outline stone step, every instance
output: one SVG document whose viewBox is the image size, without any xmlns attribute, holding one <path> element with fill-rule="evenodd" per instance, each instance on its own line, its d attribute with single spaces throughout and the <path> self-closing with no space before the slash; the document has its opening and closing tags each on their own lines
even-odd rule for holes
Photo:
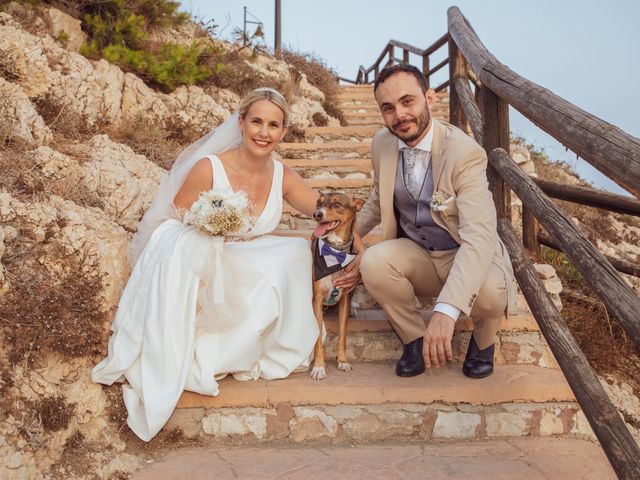
<svg viewBox="0 0 640 480">
<path fill-rule="evenodd" d="M 522 312 L 501 320 L 496 347 L 496 365 L 515 364 L 524 364 L 557 369 L 558 365 L 538 327 L 537 323 L 529 312 Z M 350 361 L 363 362 L 398 360 L 402 354 L 402 343 L 392 329 L 385 312 L 381 310 L 364 310 L 356 309 L 356 317 L 351 317 L 348 322 L 347 353 Z M 470 317 L 462 316 L 456 323 L 452 344 L 454 359 L 460 362 L 464 360 L 473 326 Z M 328 359 L 336 360 L 337 327 L 338 323 L 336 309 L 334 308 L 325 314 L 325 324 L 327 331 L 325 342 Z M 422 311 L 426 324 L 431 315 L 432 310 L 426 309 Z"/>
<path fill-rule="evenodd" d="M 373 185 L 373 178 L 332 178 L 311 178 L 305 179 L 306 183 L 313 189 L 317 189 L 321 191 L 330 189 L 343 191 L 354 196 L 365 199 L 369 197 L 370 192 Z"/>
<path fill-rule="evenodd" d="M 323 143 L 298 143 L 294 142 L 290 143 L 280 143 L 278 147 L 278 152 L 284 158 L 294 158 L 298 157 L 309 158 L 320 158 L 324 159 L 335 158 L 363 158 L 370 157 L 371 145 L 371 141 L 365 141 L 357 142 L 337 140 Z"/>
<path fill-rule="evenodd" d="M 364 101 L 369 102 L 376 99 L 375 98 L 372 90 L 368 91 L 340 91 L 336 97 L 338 102 L 359 101 Z"/>
<path fill-rule="evenodd" d="M 384 123 L 380 117 L 379 120 L 368 118 L 364 118 L 360 119 L 353 119 L 348 121 L 349 125 L 356 126 L 378 127 L 378 129 L 384 127 Z"/>
<path fill-rule="evenodd" d="M 397 438 L 422 439 L 481 438 L 504 436 L 587 435 L 590 431 L 561 372 L 530 365 L 499 365 L 493 375 L 481 380 L 469 379 L 462 374 L 460 362 L 450 362 L 446 366 L 412 378 L 396 377 L 393 362 L 355 363 L 351 372 L 340 372 L 329 361 L 327 378 L 319 382 L 312 381 L 306 373 L 296 373 L 283 380 L 259 380 L 242 382 L 229 377 L 220 381 L 220 395 L 214 398 L 185 391 L 165 429 L 170 430 L 179 428 L 186 437 L 193 438 L 261 442 L 279 441 L 298 442 L 324 440 L 328 442 L 369 441 Z"/>
<path fill-rule="evenodd" d="M 323 140 L 330 140 L 341 139 L 346 142 L 348 137 L 350 141 L 370 140 L 380 129 L 379 127 L 357 126 L 348 126 L 346 127 L 308 127 L 304 128 L 305 137 L 312 143 L 316 143 L 316 138 Z"/>
<path fill-rule="evenodd" d="M 283 163 L 297 171 L 303 178 L 321 178 L 333 175 L 338 175 L 343 177 L 349 174 L 352 178 L 363 175 L 366 177 L 371 177 L 372 171 L 372 165 L 370 159 L 342 159 L 328 158 L 320 159 L 298 158 L 291 158 L 289 159 L 283 159 Z"/>
<path fill-rule="evenodd" d="M 357 104 L 352 102 L 340 103 L 340 107 L 345 114 L 360 113 L 380 113 L 377 103 L 372 102 L 365 104 Z"/>
</svg>

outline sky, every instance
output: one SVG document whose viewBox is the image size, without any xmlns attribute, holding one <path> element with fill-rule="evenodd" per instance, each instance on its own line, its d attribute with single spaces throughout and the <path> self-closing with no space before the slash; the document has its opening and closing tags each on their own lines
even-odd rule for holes
<svg viewBox="0 0 640 480">
<path fill-rule="evenodd" d="M 581 108 L 635 136 L 640 138 L 640 96 L 636 91 L 624 92 L 624 88 L 635 89 L 640 77 L 640 0 L 469 0 L 459 0 L 455 3 L 435 0 L 281 0 L 282 44 L 292 50 L 314 55 L 343 77 L 355 79 L 359 64 L 370 68 L 390 38 L 425 49 L 447 31 L 447 8 L 453 5 L 458 6 L 485 45 L 499 60 L 517 73 L 546 88 Z M 243 27 L 244 7 L 263 23 L 267 46 L 273 49 L 275 0 L 214 1 L 208 0 L 184 0 L 183 9 L 204 20 L 213 19 L 220 37 L 229 39 L 234 28 Z M 551 159 L 566 161 L 584 178 L 595 186 L 619 193 L 624 191 L 517 112 L 511 108 L 510 125 L 512 134 L 524 137 L 527 142 L 545 151 Z M 447 55 L 445 47 L 440 54 L 430 58 L 434 66 Z M 447 68 L 443 68 L 441 77 L 434 78 L 436 84 L 446 79 Z M 412 64 L 420 60 L 412 55 Z"/>
</svg>

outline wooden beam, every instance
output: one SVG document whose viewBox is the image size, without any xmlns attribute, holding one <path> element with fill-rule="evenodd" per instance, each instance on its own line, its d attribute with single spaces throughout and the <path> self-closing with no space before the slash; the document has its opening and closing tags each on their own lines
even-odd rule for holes
<svg viewBox="0 0 640 480">
<path fill-rule="evenodd" d="M 387 43 L 394 46 L 404 50 L 415 54 L 421 56 L 424 54 L 424 50 L 406 43 L 395 40 L 391 40 Z"/>
<path fill-rule="evenodd" d="M 437 93 L 445 89 L 450 86 L 450 80 L 447 80 L 433 89 Z"/>
<path fill-rule="evenodd" d="M 510 254 L 516 278 L 543 334 L 592 428 L 616 473 L 620 479 L 636 479 L 640 470 L 640 448 L 629 431 L 624 421 L 604 390 L 566 324 L 561 317 L 541 282 L 538 274 L 523 250 L 518 239 L 509 222 L 503 219 L 498 221 L 498 231 Z"/>
<path fill-rule="evenodd" d="M 635 198 L 616 194 L 579 185 L 570 185 L 553 182 L 537 177 L 531 177 L 534 182 L 549 196 L 561 200 L 568 201 L 602 209 L 618 213 L 636 216 L 640 216 L 640 201 Z"/>
<path fill-rule="evenodd" d="M 449 36 L 448 32 L 444 34 L 430 46 L 426 48 L 423 52 L 423 55 L 429 56 L 432 54 L 448 42 L 449 38 Z"/>
<path fill-rule="evenodd" d="M 465 78 L 457 78 L 454 82 L 466 119 L 470 126 L 474 137 L 477 143 L 481 145 L 483 144 L 482 122 L 479 110 L 468 82 Z"/>
<path fill-rule="evenodd" d="M 609 310 L 615 316 L 640 353 L 640 299 L 605 257 L 601 254 L 563 211 L 551 200 L 540 189 L 515 163 L 504 150 L 496 149 L 489 153 L 489 161 L 505 181 L 516 193 L 524 205 L 529 207 L 547 231 L 560 242 L 563 251 L 571 260 L 589 286 L 603 301 Z"/>
<path fill-rule="evenodd" d="M 635 196 L 640 198 L 640 139 L 633 136 L 564 100 L 550 91 L 522 77 L 498 61 L 494 55 L 485 47 L 457 7 L 450 7 L 448 11 L 449 33 L 482 82 L 483 87 L 489 88 L 541 128 Z"/>
<path fill-rule="evenodd" d="M 614 257 L 608 255 L 604 255 L 614 268 L 620 272 L 637 277 L 640 277 L 640 265 L 636 264 Z M 537 238 L 541 244 L 551 248 L 560 252 L 563 252 L 561 245 L 549 235 L 543 232 L 540 232 Z"/>
<path fill-rule="evenodd" d="M 449 58 L 445 58 L 444 60 L 437 65 L 432 69 L 428 71 L 427 75 L 430 76 L 434 74 L 450 62 Z"/>
<path fill-rule="evenodd" d="M 481 114 L 483 130 L 482 137 L 483 141 L 482 145 L 487 154 L 496 148 L 501 148 L 507 152 L 509 151 L 510 139 L 508 112 L 508 104 L 501 99 L 493 92 L 483 86 L 480 90 L 480 98 L 479 109 Z M 498 218 L 510 218 L 510 194 L 502 178 L 501 178 L 490 164 L 487 169 L 487 177 L 495 205 Z"/>
<path fill-rule="evenodd" d="M 422 70 L 424 77 L 425 75 L 425 81 L 428 89 L 429 87 L 430 89 L 430 77 L 429 73 L 430 69 L 430 63 L 429 56 L 425 55 L 423 55 L 422 60 Z"/>
<path fill-rule="evenodd" d="M 460 102 L 456 88 L 449 88 L 449 123 L 456 126 L 464 131 L 466 131 L 467 126 L 464 111 Z M 449 56 L 448 60 L 449 66 L 449 78 L 451 82 L 458 78 L 465 78 L 466 72 L 466 64 L 461 54 L 453 41 L 449 39 Z"/>
<path fill-rule="evenodd" d="M 531 210 L 523 204 L 522 209 L 523 242 L 524 247 L 537 258 L 541 258 L 541 251 L 539 238 L 538 236 L 540 232 L 540 224 Z"/>
</svg>

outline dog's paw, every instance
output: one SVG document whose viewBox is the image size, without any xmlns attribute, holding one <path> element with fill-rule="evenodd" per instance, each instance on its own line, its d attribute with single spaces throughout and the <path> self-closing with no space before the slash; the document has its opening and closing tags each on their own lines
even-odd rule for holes
<svg viewBox="0 0 640 480">
<path fill-rule="evenodd" d="M 326 371 L 325 367 L 314 367 L 310 373 L 310 377 L 314 380 L 319 381 L 327 377 Z"/>
<path fill-rule="evenodd" d="M 346 362 L 338 362 L 338 370 L 343 371 L 351 371 L 352 369 L 352 367 L 350 363 Z"/>
</svg>

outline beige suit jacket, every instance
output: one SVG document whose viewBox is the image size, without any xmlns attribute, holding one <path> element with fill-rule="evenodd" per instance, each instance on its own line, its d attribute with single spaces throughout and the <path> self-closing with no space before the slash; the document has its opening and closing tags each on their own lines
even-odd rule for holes
<svg viewBox="0 0 640 480">
<path fill-rule="evenodd" d="M 434 191 L 453 197 L 445 213 L 431 210 L 435 223 L 447 230 L 454 240 L 460 244 L 448 277 L 437 301 L 450 304 L 458 308 L 465 314 L 469 314 L 478 292 L 486 277 L 492 262 L 503 270 L 507 284 L 507 289 L 510 302 L 514 300 L 513 283 L 513 274 L 506 249 L 498 238 L 496 212 L 486 177 L 487 157 L 485 152 L 473 139 L 456 127 L 433 119 L 432 126 L 434 130 L 431 157 Z M 374 172 L 374 187 L 371 195 L 358 215 L 357 228 L 362 237 L 377 225 L 381 223 L 383 240 L 397 238 L 397 220 L 394 213 L 394 187 L 399 155 L 397 138 L 385 128 L 376 134 L 372 143 L 372 160 Z"/>
</svg>

